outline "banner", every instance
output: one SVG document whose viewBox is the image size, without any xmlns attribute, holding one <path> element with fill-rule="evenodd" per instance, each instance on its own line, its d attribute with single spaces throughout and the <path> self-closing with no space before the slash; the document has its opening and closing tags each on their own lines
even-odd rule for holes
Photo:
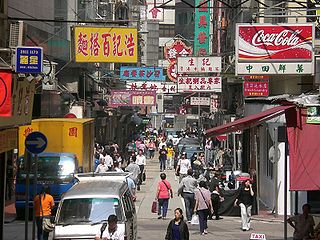
<svg viewBox="0 0 320 240">
<path fill-rule="evenodd" d="M 157 94 L 170 94 L 177 93 L 177 86 L 175 83 L 169 82 L 152 82 L 136 81 L 134 82 L 127 82 L 126 86 L 127 90 L 138 91 L 136 90 L 147 91 L 156 91 Z"/>
<path fill-rule="evenodd" d="M 236 74 L 256 75 L 287 74 L 314 74 L 314 24 L 286 24 L 282 25 L 262 24 L 237 24 L 236 35 Z"/>
<path fill-rule="evenodd" d="M 221 71 L 221 57 L 179 57 L 177 62 L 178 66 L 178 73 L 205 73 L 209 72 L 220 73 Z"/>
<path fill-rule="evenodd" d="M 116 28 L 94 27 L 80 27 L 76 26 L 78 27 L 74 27 L 74 37 L 73 41 L 74 45 L 74 56 L 75 62 L 102 62 L 125 63 L 136 63 L 138 59 L 138 44 L 137 29 L 133 28 Z"/>
<path fill-rule="evenodd" d="M 120 69 L 120 79 L 123 80 L 142 80 L 159 81 L 163 81 L 165 80 L 165 76 L 163 74 L 163 68 L 159 67 L 131 67 L 121 66 Z"/>
<path fill-rule="evenodd" d="M 183 56 L 188 56 L 192 55 L 192 49 L 191 47 L 187 47 L 185 43 L 180 40 L 175 40 L 173 44 L 170 46 L 166 46 L 164 50 L 165 54 L 165 58 L 169 61 L 169 65 L 167 68 L 167 75 L 171 81 L 176 82 L 177 82 L 177 58 Z"/>
<path fill-rule="evenodd" d="M 110 107 L 131 106 L 155 106 L 156 104 L 156 92 L 154 91 L 140 91 L 120 90 L 112 90 L 110 99 L 109 104 Z"/>
<path fill-rule="evenodd" d="M 12 102 L 11 97 L 12 89 L 12 72 L 6 71 L 1 71 L 0 74 L 0 117 L 10 117 L 12 114 Z"/>
<path fill-rule="evenodd" d="M 163 0 L 158 0 L 154 1 L 147 1 L 147 19 L 149 20 L 161 22 L 164 21 L 164 8 L 162 7 L 158 8 L 154 7 L 156 6 L 154 5 L 159 6 L 163 4 Z"/>
<path fill-rule="evenodd" d="M 178 92 L 221 92 L 222 90 L 222 81 L 221 77 L 179 77 L 178 80 Z"/>
<path fill-rule="evenodd" d="M 267 81 L 263 82 L 257 82 L 245 81 L 243 85 L 244 95 L 246 97 L 254 97 L 269 96 L 269 84 Z"/>
<path fill-rule="evenodd" d="M 197 56 L 205 56 L 210 54 L 209 48 L 210 46 L 210 21 L 211 23 L 210 16 L 210 1 L 206 0 L 195 0 L 195 17 L 194 15 L 195 20 L 194 33 L 195 33 L 194 40 L 194 54 Z"/>
</svg>

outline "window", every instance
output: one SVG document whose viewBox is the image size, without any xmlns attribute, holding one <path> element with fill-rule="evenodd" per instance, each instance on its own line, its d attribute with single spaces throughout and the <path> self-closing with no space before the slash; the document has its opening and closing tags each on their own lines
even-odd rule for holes
<svg viewBox="0 0 320 240">
<path fill-rule="evenodd" d="M 175 26 L 170 24 L 160 24 L 159 27 L 159 37 L 173 37 L 175 35 L 174 30 Z"/>
</svg>

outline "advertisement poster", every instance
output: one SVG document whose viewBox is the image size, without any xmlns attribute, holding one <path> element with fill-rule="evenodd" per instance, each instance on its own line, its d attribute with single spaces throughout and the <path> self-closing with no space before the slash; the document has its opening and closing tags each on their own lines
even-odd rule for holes
<svg viewBox="0 0 320 240">
<path fill-rule="evenodd" d="M 269 96 L 269 82 L 265 81 L 263 82 L 259 82 L 245 81 L 243 85 L 244 95 L 246 97 L 265 97 Z"/>
<path fill-rule="evenodd" d="M 237 24 L 236 43 L 236 74 L 256 75 L 262 74 L 264 75 L 281 74 L 314 74 L 314 24 L 285 24 L 281 25 L 265 24 Z"/>
<path fill-rule="evenodd" d="M 314 106 L 312 107 L 308 107 L 307 110 L 307 120 L 306 120 L 308 124 L 320 124 L 320 107 L 318 106 Z"/>
<path fill-rule="evenodd" d="M 20 73 L 42 73 L 43 69 L 43 48 L 41 47 L 17 47 L 16 50 L 15 55 L 15 59 L 14 64 L 15 72 Z"/>
<path fill-rule="evenodd" d="M 80 27 L 76 26 L 78 27 L 74 27 L 74 40 L 74 58 L 75 62 L 102 62 L 125 63 L 137 63 L 138 57 L 138 42 L 137 29 L 133 28 L 120 28 L 90 27 Z"/>
<path fill-rule="evenodd" d="M 210 106 L 210 98 L 208 97 L 191 97 L 190 100 L 190 105 L 195 106 L 199 105 L 204 106 Z"/>
</svg>

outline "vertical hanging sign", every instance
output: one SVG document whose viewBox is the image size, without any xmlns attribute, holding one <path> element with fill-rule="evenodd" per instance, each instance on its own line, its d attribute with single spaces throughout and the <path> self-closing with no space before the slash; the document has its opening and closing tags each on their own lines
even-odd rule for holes
<svg viewBox="0 0 320 240">
<path fill-rule="evenodd" d="M 209 52 L 210 34 L 210 0 L 195 0 L 195 25 L 194 48 L 194 52 L 195 56 L 206 56 L 210 54 Z"/>
</svg>

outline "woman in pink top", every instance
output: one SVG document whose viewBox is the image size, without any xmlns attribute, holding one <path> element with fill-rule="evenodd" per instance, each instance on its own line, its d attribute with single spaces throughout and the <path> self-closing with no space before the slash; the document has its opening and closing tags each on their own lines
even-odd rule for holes
<svg viewBox="0 0 320 240">
<path fill-rule="evenodd" d="M 161 173 L 160 175 L 161 181 L 159 181 L 158 186 L 158 188 L 156 198 L 158 201 L 158 219 L 165 219 L 167 214 L 168 206 L 169 201 L 170 197 L 173 198 L 173 192 L 170 184 L 166 179 L 166 175 L 165 173 Z M 162 211 L 162 216 L 161 214 Z"/>
</svg>

